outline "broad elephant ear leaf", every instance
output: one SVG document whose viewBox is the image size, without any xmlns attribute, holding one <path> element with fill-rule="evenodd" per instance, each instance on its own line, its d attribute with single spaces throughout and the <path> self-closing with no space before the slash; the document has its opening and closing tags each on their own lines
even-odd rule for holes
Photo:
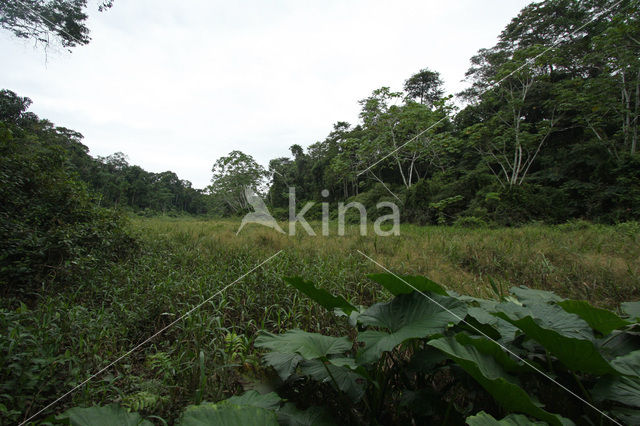
<svg viewBox="0 0 640 426">
<path fill-rule="evenodd" d="M 274 369 L 278 374 L 281 380 L 286 381 L 295 371 L 298 365 L 304 358 L 296 353 L 290 353 L 270 352 L 263 355 L 262 359 L 264 363 L 274 368 Z"/>
<path fill-rule="evenodd" d="M 410 294 L 402 294 L 396 297 L 391 302 L 374 304 L 359 316 L 358 320 L 362 325 L 378 327 L 383 330 L 367 330 L 358 334 L 357 340 L 366 346 L 358 352 L 357 357 L 358 361 L 365 364 L 371 363 L 379 359 L 383 352 L 390 351 L 398 345 L 410 339 L 421 338 L 444 332 L 450 324 L 457 324 L 466 316 L 467 306 L 454 298 L 437 295 L 431 293 L 428 298 L 418 293 L 414 292 Z"/>
<path fill-rule="evenodd" d="M 511 414 L 500 420 L 495 419 L 494 417 L 483 411 L 481 411 L 473 416 L 467 417 L 465 421 L 467 425 L 472 426 L 543 426 L 547 424 L 544 422 L 531 421 L 529 418 L 523 415 L 515 414 Z"/>
<path fill-rule="evenodd" d="M 469 322 L 473 322 L 472 318 L 478 322 L 480 326 L 485 325 L 492 327 L 488 330 L 494 330 L 488 334 L 493 334 L 497 333 L 498 335 L 493 337 L 504 343 L 513 341 L 519 329 L 507 321 L 494 315 L 492 315 L 488 309 L 484 309 L 480 307 L 472 306 L 468 308 L 468 314 Z"/>
<path fill-rule="evenodd" d="M 527 306 L 532 304 L 547 303 L 555 303 L 563 301 L 564 299 L 554 293 L 549 291 L 543 290 L 532 289 L 524 286 L 518 287 L 512 287 L 509 291 L 523 304 Z"/>
<path fill-rule="evenodd" d="M 282 400 L 275 392 L 273 392 L 262 394 L 254 390 L 250 390 L 239 396 L 233 396 L 218 403 L 219 404 L 227 403 L 240 406 L 250 406 L 274 410 L 278 408 Z"/>
<path fill-rule="evenodd" d="M 325 336 L 321 334 L 307 332 L 297 329 L 295 329 L 279 335 L 264 332 L 256 339 L 255 346 L 269 349 L 276 352 L 285 353 L 298 354 L 306 359 L 315 359 L 344 353 L 348 351 L 352 348 L 352 343 L 347 337 L 337 337 Z"/>
<path fill-rule="evenodd" d="M 337 365 L 329 361 L 315 359 L 313 360 L 303 361 L 300 366 L 300 371 L 303 375 L 312 377 L 315 381 L 328 383 L 335 387 L 337 386 L 338 390 L 346 394 L 355 402 L 359 401 L 363 396 L 365 391 L 366 379 L 362 376 L 339 361 Z"/>
<path fill-rule="evenodd" d="M 613 330 L 621 328 L 632 323 L 622 319 L 610 311 L 594 307 L 585 301 L 569 300 L 565 300 L 558 303 L 565 311 L 577 315 L 590 325 L 590 327 L 605 335 L 610 334 Z"/>
<path fill-rule="evenodd" d="M 631 320 L 636 322 L 640 321 L 640 300 L 635 302 L 625 302 L 620 305 L 622 312 L 628 316 Z"/>
<path fill-rule="evenodd" d="M 305 410 L 298 410 L 293 403 L 286 403 L 277 413 L 278 420 L 281 424 L 291 426 L 332 426 L 336 424 L 326 412 L 321 407 L 310 407 Z"/>
<path fill-rule="evenodd" d="M 130 413 L 124 408 L 117 404 L 112 404 L 105 406 L 96 406 L 84 408 L 76 407 L 72 408 L 57 416 L 56 420 L 68 421 L 72 426 L 109 426 L 113 425 L 132 426 L 151 426 L 154 424 L 144 419 L 138 413 Z"/>
<path fill-rule="evenodd" d="M 257 426 L 262 425 L 271 426 L 275 426 L 279 425 L 275 411 L 260 407 L 245 405 L 238 405 L 229 403 L 205 404 L 188 406 L 185 411 L 176 423 L 177 426 L 215 426 L 219 425 L 232 426 Z"/>
<path fill-rule="evenodd" d="M 503 303 L 498 305 L 496 315 L 513 324 L 559 359 L 569 370 L 580 371 L 595 374 L 617 374 L 615 369 L 604 359 L 595 343 L 595 338 L 590 326 L 583 320 L 576 315 L 567 312 L 557 305 L 544 303 L 532 304 L 526 307 Z"/>
<path fill-rule="evenodd" d="M 442 351 L 449 356 L 484 388 L 508 411 L 524 413 L 553 425 L 568 425 L 573 424 L 570 420 L 548 412 L 539 407 L 519 385 L 515 378 L 507 374 L 501 366 L 492 356 L 482 353 L 472 346 L 466 346 L 460 343 L 456 338 L 448 337 L 442 337 L 428 342 L 428 344 Z"/>
<path fill-rule="evenodd" d="M 395 296 L 402 294 L 409 294 L 417 290 L 421 292 L 430 292 L 446 296 L 447 294 L 446 290 L 441 286 L 425 277 L 419 276 L 398 276 L 391 274 L 373 274 L 367 275 L 370 279 L 381 285 Z"/>
<path fill-rule="evenodd" d="M 622 376 L 618 377 L 608 376 L 599 381 L 590 392 L 596 401 L 603 401 L 607 400 L 619 404 L 624 404 L 626 407 L 618 405 L 610 410 L 613 415 L 627 424 L 640 424 L 640 379 L 636 376 Z"/>
<path fill-rule="evenodd" d="M 316 288 L 312 282 L 306 281 L 299 277 L 285 277 L 284 281 L 303 293 L 316 302 L 328 310 L 332 312 L 338 308 L 348 316 L 356 309 L 356 308 L 340 296 L 335 296 L 325 290 L 320 288 Z"/>
<path fill-rule="evenodd" d="M 455 339 L 461 344 L 467 346 L 473 346 L 479 353 L 491 356 L 494 360 L 498 362 L 505 371 L 511 373 L 531 372 L 531 367 L 521 361 L 517 360 L 512 357 L 497 342 L 481 336 L 471 336 L 463 332 L 456 334 Z M 530 365 L 533 362 L 528 361 Z"/>
<path fill-rule="evenodd" d="M 619 372 L 624 375 L 634 376 L 640 379 L 640 350 L 635 350 L 624 355 L 616 357 L 611 363 L 616 369 Z"/>
</svg>

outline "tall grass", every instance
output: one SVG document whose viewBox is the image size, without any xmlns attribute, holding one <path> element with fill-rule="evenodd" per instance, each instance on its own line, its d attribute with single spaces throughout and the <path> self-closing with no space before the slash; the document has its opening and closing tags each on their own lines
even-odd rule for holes
<svg viewBox="0 0 640 426">
<path fill-rule="evenodd" d="M 489 279 L 506 288 L 515 284 L 553 290 L 564 296 L 586 299 L 597 305 L 611 307 L 620 301 L 640 298 L 640 245 L 635 224 L 611 227 L 589 225 L 573 226 L 531 226 L 514 229 L 471 229 L 402 225 L 400 237 L 377 237 L 371 228 L 367 236 L 360 236 L 358 226 L 347 227 L 347 236 L 337 236 L 337 225 L 332 223 L 329 236 L 310 237 L 299 228 L 297 236 L 287 236 L 257 225 L 249 225 L 237 236 L 238 221 L 160 218 L 136 219 L 131 223 L 143 240 L 143 251 L 138 257 L 114 266 L 106 275 L 90 276 L 70 288 L 43 288 L 32 306 L 19 305 L 15 300 L 2 300 L 1 315 L 2 335 L 12 336 L 11 354 L 3 353 L 17 373 L 9 373 L 0 404 L 8 408 L 0 413 L 5 423 L 25 419 L 52 400 L 215 293 L 276 252 L 282 253 L 93 381 L 46 413 L 60 412 L 67 406 L 101 404 L 117 401 L 143 413 L 152 413 L 171 421 L 186 404 L 201 400 L 216 401 L 265 380 L 252 344 L 258 330 L 263 329 L 278 333 L 294 327 L 326 334 L 349 334 L 343 323 L 283 283 L 282 276 L 301 275 L 356 304 L 370 304 L 390 296 L 365 277 L 379 269 L 355 250 L 361 250 L 398 273 L 424 275 L 462 294 L 491 297 Z M 312 224 L 318 233 L 322 227 Z"/>
</svg>

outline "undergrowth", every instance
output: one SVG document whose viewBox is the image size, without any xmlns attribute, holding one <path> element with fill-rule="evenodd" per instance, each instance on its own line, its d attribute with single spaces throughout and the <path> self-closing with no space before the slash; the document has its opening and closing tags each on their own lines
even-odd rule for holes
<svg viewBox="0 0 640 426">
<path fill-rule="evenodd" d="M 25 420 L 59 396 L 165 326 L 279 250 L 284 252 L 224 292 L 62 401 L 39 415 L 39 419 L 76 406 L 116 403 L 147 418 L 152 415 L 171 423 L 180 416 L 185 406 L 201 401 L 219 401 L 249 389 L 256 383 L 271 383 L 272 378 L 262 366 L 254 343 L 260 329 L 277 335 L 296 328 L 329 336 L 355 336 L 354 328 L 285 284 L 282 276 L 310 277 L 320 287 L 344 295 L 351 304 L 369 306 L 389 298 L 387 291 L 366 279 L 366 275 L 375 272 L 377 267 L 355 251 L 360 249 L 393 270 L 412 275 L 426 275 L 458 293 L 476 297 L 492 297 L 491 282 L 505 290 L 514 284 L 554 291 L 561 296 L 587 300 L 597 306 L 613 308 L 621 301 L 638 299 L 640 246 L 634 224 L 607 227 L 591 225 L 577 230 L 559 227 L 535 226 L 512 229 L 480 229 L 403 226 L 400 237 L 361 236 L 351 226 L 346 237 L 337 237 L 332 227 L 331 237 L 285 236 L 250 225 L 236 237 L 237 222 L 156 218 L 134 220 L 134 231 L 142 240 L 137 254 L 99 273 L 88 270 L 73 283 L 65 286 L 43 284 L 25 304 L 18 297 L 4 296 L 0 306 L 2 370 L 0 400 L 1 422 L 9 424 Z M 306 387 L 309 397 L 314 398 L 314 387 Z"/>
</svg>

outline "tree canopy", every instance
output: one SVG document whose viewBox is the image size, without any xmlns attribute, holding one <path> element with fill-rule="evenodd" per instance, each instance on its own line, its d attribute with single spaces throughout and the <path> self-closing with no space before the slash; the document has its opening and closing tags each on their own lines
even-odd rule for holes
<svg viewBox="0 0 640 426">
<path fill-rule="evenodd" d="M 55 40 L 61 43 L 65 47 L 70 48 L 80 45 L 84 45 L 90 43 L 89 28 L 85 25 L 88 18 L 86 12 L 88 0 L 5 0 L 0 3 L 0 27 L 11 32 L 17 37 L 30 39 L 48 45 Z M 113 0 L 104 0 L 99 3 L 98 10 L 103 11 L 113 6 Z"/>
</svg>

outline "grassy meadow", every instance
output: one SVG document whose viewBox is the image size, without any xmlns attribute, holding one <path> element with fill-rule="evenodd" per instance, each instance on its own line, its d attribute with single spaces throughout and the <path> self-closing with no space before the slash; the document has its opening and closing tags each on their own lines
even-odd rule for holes
<svg viewBox="0 0 640 426">
<path fill-rule="evenodd" d="M 640 299 L 640 228 L 636 222 L 607 227 L 578 222 L 557 226 L 532 225 L 520 228 L 474 229 L 402 225 L 400 236 L 376 237 L 371 228 L 367 236 L 360 236 L 358 226 L 348 226 L 346 236 L 337 236 L 337 224 L 331 224 L 330 236 L 308 236 L 300 227 L 296 236 L 284 235 L 258 225 L 248 225 L 236 236 L 239 221 L 160 217 L 133 218 L 130 225 L 143 240 L 136 257 L 66 289 L 43 287 L 28 305 L 9 298 L 3 300 L 2 327 L 11 331 L 5 338 L 13 338 L 12 367 L 21 371 L 5 386 L 14 389 L 10 406 L 25 408 L 1 413 L 6 423 L 24 420 L 51 402 L 51 394 L 61 394 L 202 302 L 281 249 L 280 254 L 171 327 L 70 396 L 45 412 L 49 414 L 62 412 L 66 407 L 116 401 L 135 411 L 171 422 L 184 406 L 205 400 L 213 402 L 250 388 L 268 387 L 269 377 L 259 364 L 258 352 L 252 347 L 258 331 L 262 329 L 277 333 L 293 328 L 333 335 L 350 333 L 349 327 L 284 282 L 282 276 L 301 276 L 355 304 L 369 304 L 390 298 L 389 294 L 365 275 L 382 271 L 359 253 L 358 249 L 398 274 L 424 275 L 450 289 L 471 296 L 495 297 L 490 280 L 506 292 L 510 286 L 521 285 L 554 291 L 563 296 L 588 300 L 598 306 L 615 308 L 618 302 Z M 310 224 L 319 233 L 320 223 Z"/>
<path fill-rule="evenodd" d="M 265 258 L 279 250 L 284 250 L 286 258 L 293 262 L 284 267 L 276 261 L 263 269 L 276 271 L 280 269 L 282 275 L 301 275 L 335 291 L 356 302 L 373 295 L 380 296 L 364 276 L 369 273 L 381 272 L 379 267 L 359 254 L 358 249 L 396 273 L 426 276 L 452 290 L 465 294 L 482 297 L 492 297 L 490 279 L 507 290 L 510 286 L 521 285 L 554 291 L 563 296 L 585 299 L 603 307 L 614 307 L 617 302 L 637 298 L 640 293 L 640 229 L 634 222 L 613 226 L 594 225 L 584 222 L 575 222 L 557 226 L 532 225 L 518 228 L 476 229 L 449 227 L 402 225 L 399 236 L 377 237 L 370 225 L 366 236 L 361 236 L 359 225 L 347 225 L 345 236 L 339 236 L 336 223 L 331 223 L 328 237 L 320 235 L 321 223 L 309 222 L 318 235 L 310 237 L 299 225 L 295 236 L 284 235 L 259 225 L 249 225 L 236 235 L 239 223 L 235 221 L 159 218 L 135 220 L 134 225 L 145 235 L 159 237 L 175 242 L 175 247 L 198 253 L 197 264 L 209 258 L 214 263 L 222 250 L 238 250 L 244 253 L 259 254 Z"/>
</svg>

